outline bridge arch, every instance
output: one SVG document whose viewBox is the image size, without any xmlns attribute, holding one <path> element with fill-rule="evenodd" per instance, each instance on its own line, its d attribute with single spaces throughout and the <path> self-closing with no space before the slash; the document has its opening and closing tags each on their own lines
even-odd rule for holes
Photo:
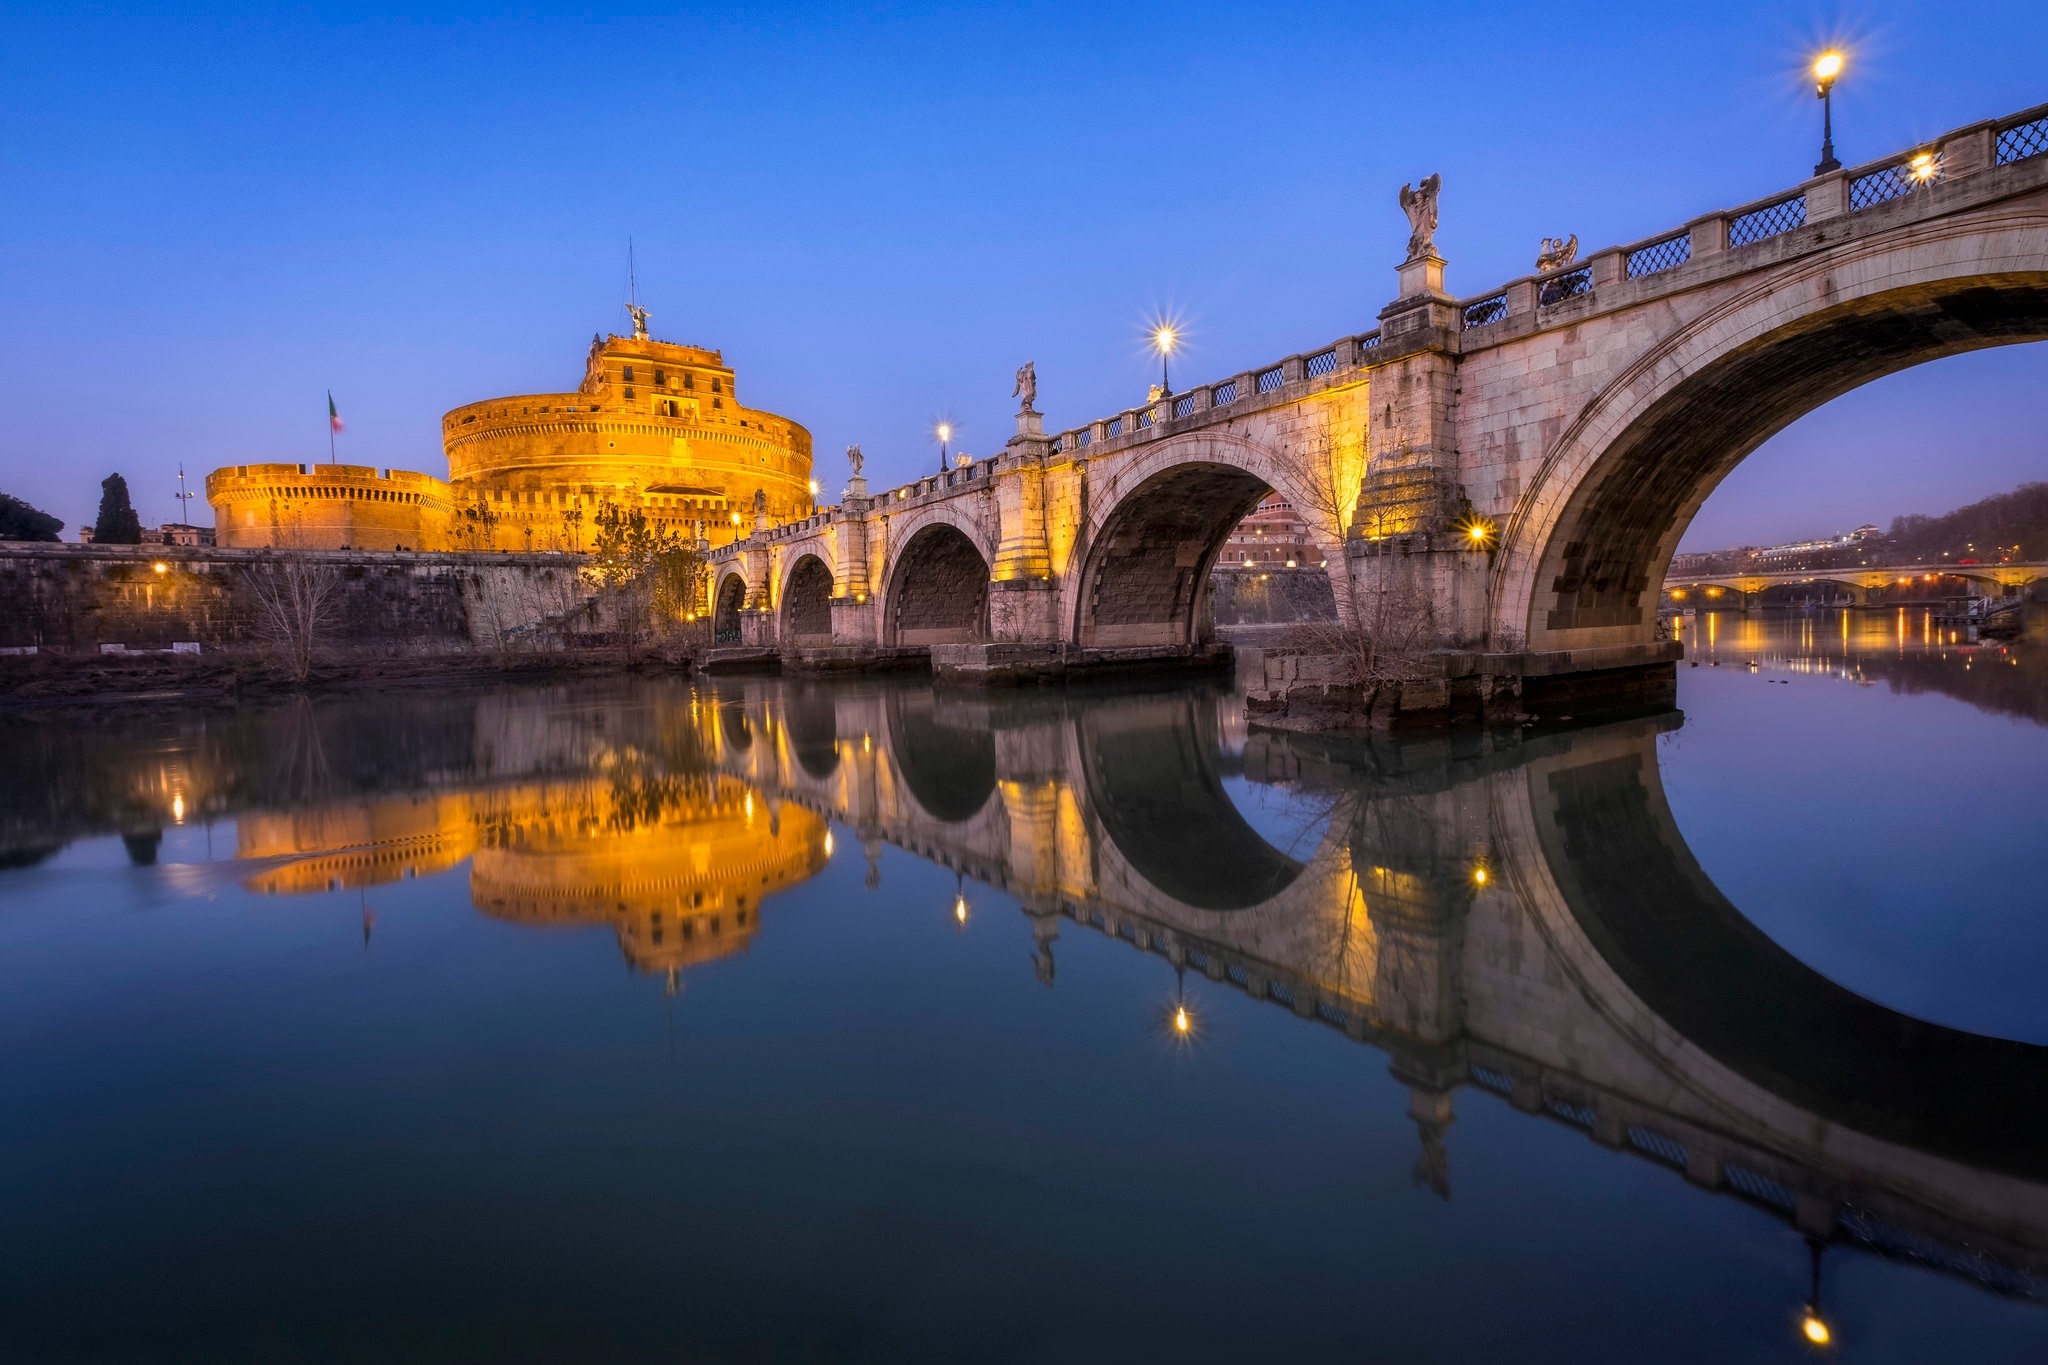
<svg viewBox="0 0 2048 1365">
<path fill-rule="evenodd" d="M 1987 218 L 1915 229 L 1905 240 L 1882 239 L 1769 272 L 1652 347 L 1589 402 L 1547 453 L 1505 529 L 1493 573 L 1491 633 L 1497 647 L 1525 640 L 1531 649 L 1566 649 L 1648 641 L 1664 571 L 1687 525 L 1709 494 L 1738 463 L 1790 422 L 1864 383 L 1930 360 L 1993 346 L 2048 339 L 2048 208 L 2018 204 Z"/>
<path fill-rule="evenodd" d="M 883 605 L 883 644 L 891 646 L 914 646 L 981 641 L 989 638 L 988 613 L 990 558 L 977 529 L 945 509 L 938 509 L 902 531 L 901 549 L 894 554 Z"/>
<path fill-rule="evenodd" d="M 737 640 L 740 627 L 740 613 L 744 605 L 747 589 L 746 578 L 736 568 L 725 573 L 719 580 L 714 599 L 714 638 L 720 640 Z"/>
<path fill-rule="evenodd" d="M 1220 433 L 1201 433 L 1166 442 L 1120 461 L 1108 481 L 1100 512 L 1090 512 L 1073 606 L 1072 639 L 1080 645 L 1101 647 L 1198 645 L 1213 637 L 1209 611 L 1210 574 L 1232 531 L 1268 493 L 1277 490 L 1305 512 L 1314 505 L 1288 461 L 1257 441 Z"/>
<path fill-rule="evenodd" d="M 831 604 L 834 588 L 834 574 L 818 554 L 806 553 L 796 559 L 785 576 L 781 593 L 781 631 L 784 642 L 791 645 L 831 643 Z"/>
</svg>

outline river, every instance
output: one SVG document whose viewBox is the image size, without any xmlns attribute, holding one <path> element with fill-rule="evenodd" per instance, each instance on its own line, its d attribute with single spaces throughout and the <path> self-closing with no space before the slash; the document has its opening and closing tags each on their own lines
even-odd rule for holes
<svg viewBox="0 0 2048 1365">
<path fill-rule="evenodd" d="M 1969 645 L 1920 612 L 1684 617 L 1678 711 L 1548 729 L 1352 740 L 1251 729 L 1227 685 L 955 694 L 912 681 L 646 680 L 314 698 L 233 709 L 16 710 L 0 717 L 0 1358 L 11 1360 L 1803 1360 L 1825 1351 L 1855 1361 L 2034 1360 L 2048 1356 L 2048 939 L 2036 850 L 2048 791 L 2048 637 Z"/>
</svg>

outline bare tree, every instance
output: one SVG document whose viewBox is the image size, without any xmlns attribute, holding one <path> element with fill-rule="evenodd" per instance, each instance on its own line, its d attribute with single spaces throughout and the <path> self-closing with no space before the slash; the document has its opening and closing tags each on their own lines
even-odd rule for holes
<svg viewBox="0 0 2048 1365">
<path fill-rule="evenodd" d="M 1366 685 L 1423 677 L 1427 656 L 1435 638 L 1432 599 L 1404 575 L 1356 572 L 1351 562 L 1352 522 L 1366 461 L 1364 428 L 1346 437 L 1327 417 L 1300 440 L 1271 454 L 1289 483 L 1288 492 L 1324 553 L 1338 612 L 1335 622 L 1302 622 L 1293 631 L 1304 651 L 1338 657 L 1348 683 Z M 1369 558 L 1378 542 L 1375 536 L 1361 536 L 1359 546 Z"/>
<path fill-rule="evenodd" d="M 667 635 L 706 616 L 704 560 L 697 550 L 678 536 L 651 523 L 643 511 L 606 502 L 593 517 L 593 543 L 586 575 L 606 600 L 629 655 L 650 635 Z"/>
<path fill-rule="evenodd" d="M 323 558 L 315 558 L 303 548 L 304 534 L 297 524 L 277 528 L 276 547 L 250 566 L 244 577 L 254 632 L 277 652 L 295 683 L 306 682 L 316 654 L 340 615 L 343 578 L 340 565 Z"/>
</svg>

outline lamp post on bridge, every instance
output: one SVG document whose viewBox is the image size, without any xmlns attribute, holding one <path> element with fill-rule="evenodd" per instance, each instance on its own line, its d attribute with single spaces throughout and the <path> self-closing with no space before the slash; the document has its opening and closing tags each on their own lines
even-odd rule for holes
<svg viewBox="0 0 2048 1365">
<path fill-rule="evenodd" d="M 1831 89 L 1844 64 L 1843 54 L 1829 49 L 1815 61 L 1813 69 L 1817 84 L 1817 95 L 1824 107 L 1823 142 L 1820 161 L 1815 167 L 1815 175 L 1826 174 L 1840 169 L 1840 164 L 1835 155 L 1832 143 L 1831 110 Z"/>
<path fill-rule="evenodd" d="M 939 444 L 939 470 L 942 475 L 947 470 L 947 460 L 946 447 L 952 433 L 952 429 L 948 423 L 941 422 L 936 426 L 935 431 Z"/>
<path fill-rule="evenodd" d="M 1161 391 L 1163 396 L 1172 396 L 1168 367 L 1169 358 L 1177 343 L 1177 333 L 1171 324 L 1162 324 L 1154 329 L 1151 340 L 1153 348 L 1160 354 L 1162 369 Z"/>
</svg>

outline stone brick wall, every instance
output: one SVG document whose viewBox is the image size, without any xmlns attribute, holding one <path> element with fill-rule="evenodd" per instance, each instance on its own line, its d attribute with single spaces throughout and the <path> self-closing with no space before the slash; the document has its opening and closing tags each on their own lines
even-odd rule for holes
<svg viewBox="0 0 2048 1365">
<path fill-rule="evenodd" d="M 1329 572 L 1318 568 L 1287 570 L 1283 568 L 1251 569 L 1221 565 L 1209 576 L 1215 626 L 1283 624 L 1301 621 L 1334 621 L 1338 614 Z"/>
<path fill-rule="evenodd" d="M 39 545 L 0 543 L 0 648 L 91 650 L 110 643 L 151 650 L 187 640 L 217 646 L 255 639 L 250 579 L 272 561 L 264 552 L 218 548 Z M 303 558 L 332 568 L 338 582 L 336 618 L 328 636 L 336 643 L 419 649 L 459 648 L 494 642 L 498 636 L 575 605 L 588 595 L 578 577 L 579 557 L 341 552 L 305 552 Z"/>
</svg>

